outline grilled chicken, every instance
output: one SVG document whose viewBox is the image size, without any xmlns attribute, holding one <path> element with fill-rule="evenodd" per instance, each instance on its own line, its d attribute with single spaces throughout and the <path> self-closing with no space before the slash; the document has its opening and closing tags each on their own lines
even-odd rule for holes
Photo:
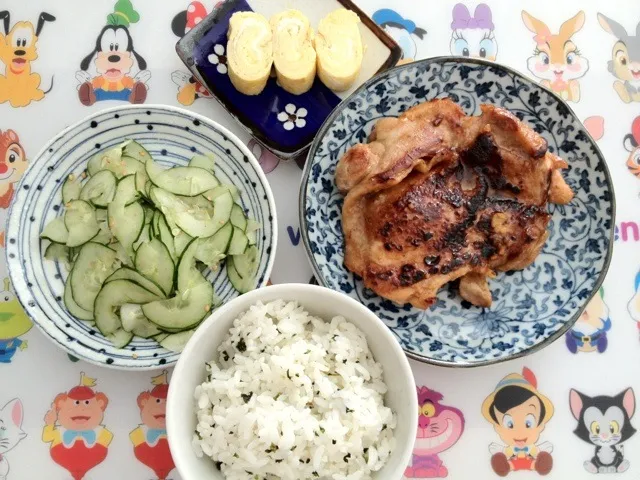
<svg viewBox="0 0 640 480">
<path fill-rule="evenodd" d="M 356 145 L 344 155 L 337 166 L 336 179 L 338 187 L 345 195 L 342 223 L 345 234 L 345 264 L 349 270 L 362 277 L 366 286 L 385 298 L 423 308 L 432 304 L 439 289 L 448 282 L 460 279 L 460 293 L 468 302 L 485 307 L 492 303 L 487 279 L 497 272 L 524 268 L 536 259 L 548 235 L 546 229 L 550 217 L 546 210 L 546 202 L 568 203 L 573 195 L 557 169 L 567 167 L 564 161 L 548 152 L 545 140 L 506 110 L 483 104 L 481 116 L 469 117 L 452 101 L 445 99 L 424 103 L 408 110 L 398 118 L 387 118 L 378 122 L 367 144 Z"/>
</svg>

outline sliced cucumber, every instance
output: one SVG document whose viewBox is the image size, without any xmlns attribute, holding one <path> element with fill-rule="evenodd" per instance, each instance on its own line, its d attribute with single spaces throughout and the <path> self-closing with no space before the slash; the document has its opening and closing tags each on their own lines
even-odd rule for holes
<svg viewBox="0 0 640 480">
<path fill-rule="evenodd" d="M 245 232 L 247 224 L 247 220 L 244 212 L 241 206 L 234 202 L 234 204 L 231 211 L 230 220 L 233 225 L 239 228 Z"/>
<path fill-rule="evenodd" d="M 199 239 L 195 257 L 198 261 L 202 262 L 212 270 L 216 270 L 219 262 L 225 258 L 225 253 L 228 249 L 232 236 L 234 228 L 230 222 L 229 222 L 213 235 L 214 236 Z"/>
<path fill-rule="evenodd" d="M 63 205 L 75 200 L 79 199 L 82 187 L 81 178 L 71 173 L 66 179 L 62 187 L 62 195 Z"/>
<path fill-rule="evenodd" d="M 184 292 L 199 284 L 208 281 L 196 267 L 196 261 L 195 257 L 199 244 L 199 239 L 194 239 L 187 247 L 181 257 L 178 265 L 177 274 L 177 288 L 178 292 Z"/>
<path fill-rule="evenodd" d="M 117 280 L 128 280 L 138 284 L 150 292 L 162 298 L 166 297 L 161 287 L 151 280 L 145 277 L 137 271 L 129 267 L 122 267 L 117 270 L 105 280 L 105 284 Z"/>
<path fill-rule="evenodd" d="M 68 232 L 68 237 L 66 243 L 68 247 L 74 247 L 82 245 L 88 242 L 99 233 L 99 227 L 95 215 L 95 210 L 88 202 L 81 200 L 74 200 L 66 203 L 66 210 L 64 216 L 64 222 Z"/>
<path fill-rule="evenodd" d="M 140 247 L 144 244 L 150 242 L 153 237 L 152 230 L 150 226 L 145 224 L 137 240 L 133 243 L 132 247 L 134 252 L 137 252 Z"/>
<path fill-rule="evenodd" d="M 243 230 L 235 226 L 233 228 L 233 233 L 227 252 L 228 255 L 239 255 L 243 253 L 246 249 L 248 245 L 248 239 L 246 235 Z"/>
<path fill-rule="evenodd" d="M 58 217 L 48 223 L 45 227 L 40 235 L 41 238 L 47 239 L 53 242 L 62 244 L 66 244 L 68 237 L 68 231 L 65 225 L 64 218 L 62 217 Z"/>
<path fill-rule="evenodd" d="M 111 342 L 116 348 L 123 348 L 128 345 L 131 341 L 133 337 L 133 333 L 127 332 L 123 328 L 118 328 L 115 332 L 105 335 L 105 338 Z"/>
<path fill-rule="evenodd" d="M 158 229 L 159 233 L 158 237 L 167 248 L 171 256 L 174 260 L 178 260 L 175 249 L 175 243 L 174 238 L 165 220 L 164 216 L 160 215 L 160 219 L 158 222 Z"/>
<path fill-rule="evenodd" d="M 229 257 L 226 262 L 227 275 L 231 283 L 236 290 L 241 293 L 247 293 L 255 288 L 255 278 L 242 278 L 237 271 L 234 265 L 234 257 Z"/>
<path fill-rule="evenodd" d="M 226 193 L 230 193 L 234 201 L 239 200 L 239 193 L 238 189 L 234 185 L 228 184 L 223 184 L 215 187 L 202 195 L 210 201 L 212 201 L 216 198 Z"/>
<path fill-rule="evenodd" d="M 87 321 L 93 321 L 93 311 L 86 310 L 79 306 L 75 301 L 72 294 L 70 276 L 69 276 L 65 284 L 64 293 L 64 303 L 69 313 L 79 319 Z"/>
<path fill-rule="evenodd" d="M 68 262 L 69 260 L 69 254 L 70 248 L 63 244 L 56 243 L 52 243 L 47 246 L 44 256 L 48 260 Z"/>
<path fill-rule="evenodd" d="M 93 157 L 88 164 L 88 171 L 91 176 L 102 170 L 108 170 L 114 173 L 118 179 L 130 175 L 135 174 L 136 172 L 144 170 L 144 164 L 137 160 L 131 157 L 122 155 L 122 147 L 118 146 L 105 152 L 102 152 Z"/>
<path fill-rule="evenodd" d="M 153 336 L 153 338 L 154 340 L 159 343 L 170 335 L 169 333 L 163 333 L 165 332 Z"/>
<path fill-rule="evenodd" d="M 147 191 L 146 189 L 148 181 L 148 178 L 145 171 L 139 171 L 135 173 L 135 186 L 136 190 L 140 196 L 147 197 Z"/>
<path fill-rule="evenodd" d="M 100 207 L 106 207 L 113 199 L 116 192 L 116 177 L 111 171 L 103 170 L 98 172 L 89 179 L 82 188 L 79 199 L 89 201 L 94 205 Z"/>
<path fill-rule="evenodd" d="M 171 255 L 165 244 L 156 238 L 146 243 L 142 244 L 136 253 L 134 264 L 137 271 L 161 287 L 165 294 L 169 295 L 172 291 L 175 268 Z"/>
<path fill-rule="evenodd" d="M 110 149 L 106 151 L 98 153 L 91 158 L 88 163 L 87 168 L 89 175 L 93 176 L 100 171 L 104 169 L 103 164 L 114 164 L 120 162 L 122 154 L 122 148 L 119 146 Z"/>
<path fill-rule="evenodd" d="M 209 237 L 218 231 L 229 219 L 234 201 L 228 192 L 214 199 L 213 204 L 213 215 L 211 216 L 207 210 L 201 209 L 193 209 L 188 205 L 181 201 L 179 197 L 163 189 L 154 187 L 151 191 L 151 198 L 165 216 L 169 224 L 173 222 L 178 227 L 192 237 Z"/>
<path fill-rule="evenodd" d="M 141 305 L 135 304 L 125 304 L 120 307 L 120 319 L 124 330 L 132 333 L 137 336 L 144 338 L 149 338 L 162 333 L 160 329 L 146 318 L 143 313 Z"/>
<path fill-rule="evenodd" d="M 187 343 L 195 332 L 195 328 L 191 330 L 189 330 L 169 335 L 161 340 L 156 340 L 162 347 L 170 351 L 178 353 L 182 352 Z"/>
<path fill-rule="evenodd" d="M 254 246 L 249 246 L 243 254 L 233 256 L 233 264 L 236 271 L 242 279 L 254 278 L 257 270 L 258 262 L 258 249 Z"/>
<path fill-rule="evenodd" d="M 215 158 L 213 154 L 209 154 L 205 155 L 197 155 L 193 156 L 189 162 L 188 167 L 196 167 L 201 168 L 208 171 L 215 176 L 215 170 L 214 172 L 215 162 Z"/>
<path fill-rule="evenodd" d="M 119 204 L 123 204 L 127 206 L 135 202 L 140 198 L 140 193 L 136 190 L 135 179 L 135 175 L 129 175 L 122 178 L 118 181 L 114 197 L 114 202 Z"/>
<path fill-rule="evenodd" d="M 98 294 L 95 299 L 94 314 L 96 322 L 96 326 L 104 336 L 112 334 L 123 327 L 118 314 L 121 306 L 125 304 L 143 304 L 158 301 L 159 297 L 148 291 L 136 283 L 126 280 L 115 280 L 105 284 Z"/>
<path fill-rule="evenodd" d="M 122 145 L 122 155 L 132 158 L 144 164 L 145 163 L 152 158 L 150 154 L 142 145 L 137 142 L 132 140 L 129 140 Z"/>
<path fill-rule="evenodd" d="M 181 231 L 179 231 L 178 235 L 174 236 L 174 243 L 176 255 L 176 258 L 180 258 L 183 254 L 186 248 L 190 243 L 194 239 L 191 236 Z"/>
<path fill-rule="evenodd" d="M 84 245 L 80 251 L 70 274 L 72 294 L 76 303 L 82 308 L 89 311 L 93 311 L 94 301 L 106 278 L 110 276 L 119 266 L 116 252 L 107 247 L 93 242 L 89 242 Z"/>
<path fill-rule="evenodd" d="M 249 245 L 255 245 L 257 242 L 257 232 L 260 228 L 260 224 L 252 219 L 247 219 L 247 225 L 245 229 L 245 233 L 248 239 Z"/>
<path fill-rule="evenodd" d="M 125 206 L 115 201 L 109 204 L 108 210 L 108 222 L 110 230 L 122 246 L 129 257 L 133 258 L 134 254 L 133 245 L 140 235 L 144 226 L 144 211 L 142 207 L 139 203 L 133 203 L 129 206 Z"/>
<path fill-rule="evenodd" d="M 101 222 L 106 222 L 108 218 L 107 211 L 106 209 L 102 208 L 97 208 L 95 211 L 96 220 L 100 223 Z"/>
<path fill-rule="evenodd" d="M 201 322 L 203 318 L 210 313 L 213 294 L 213 288 L 211 284 L 205 281 L 186 291 L 178 293 L 170 299 L 151 302 L 146 304 L 142 307 L 144 315 L 152 322 L 162 329 L 168 332 L 177 332 L 192 328 Z"/>
<path fill-rule="evenodd" d="M 217 178 L 211 173 L 205 169 L 194 167 L 175 167 L 161 172 L 157 170 L 148 168 L 150 164 L 147 164 L 147 173 L 154 185 L 176 195 L 188 196 L 190 197 L 199 195 L 219 185 Z"/>
</svg>

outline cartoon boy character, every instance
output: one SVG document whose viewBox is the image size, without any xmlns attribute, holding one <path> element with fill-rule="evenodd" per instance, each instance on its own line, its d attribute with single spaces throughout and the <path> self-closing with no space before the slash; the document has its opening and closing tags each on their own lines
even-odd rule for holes
<svg viewBox="0 0 640 480">
<path fill-rule="evenodd" d="M 161 375 L 152 378 L 152 383 L 155 387 L 150 391 L 144 391 L 137 397 L 137 402 L 140 412 L 142 423 L 130 433 L 130 438 L 134 446 L 134 454 L 139 461 L 153 470 L 159 480 L 165 480 L 169 474 L 175 467 L 168 444 L 166 429 L 166 402 L 168 391 L 168 383 L 167 372 L 165 369 Z"/>
<path fill-rule="evenodd" d="M 145 103 L 147 95 L 147 82 L 151 75 L 147 69 L 147 64 L 144 58 L 135 51 L 132 38 L 128 28 L 131 24 L 139 22 L 140 16 L 134 9 L 130 0 L 118 0 L 114 8 L 114 13 L 107 16 L 107 24 L 100 32 L 97 38 L 94 50 L 83 59 L 80 65 L 80 69 L 76 74 L 76 78 L 79 82 L 78 95 L 81 103 L 87 107 L 99 101 L 112 100 L 127 101 L 133 104 Z M 95 57 L 94 63 L 98 75 L 92 78 L 88 71 L 91 61 Z M 136 61 L 140 70 L 134 77 L 130 75 Z"/>
<path fill-rule="evenodd" d="M 382 9 L 375 12 L 372 17 L 375 23 L 382 27 L 399 45 L 402 49 L 402 60 L 397 64 L 403 64 L 413 62 L 417 57 L 417 47 L 415 38 L 422 40 L 427 33 L 425 29 L 416 26 L 415 22 L 404 18 L 400 14 L 393 10 L 389 9 Z"/>
<path fill-rule="evenodd" d="M 34 326 L 22 308 L 11 289 L 11 284 L 9 278 L 4 278 L 4 291 L 0 291 L 0 363 L 10 363 L 17 350 L 25 350 L 28 344 L 26 340 L 22 340 L 18 338 L 26 333 Z"/>
<path fill-rule="evenodd" d="M 604 302 L 604 290 L 602 287 L 589 303 L 573 327 L 566 335 L 566 345 L 571 353 L 582 352 L 590 352 L 597 351 L 602 354 L 606 349 L 608 344 L 607 333 L 611 328 L 611 321 L 609 317 L 609 308 Z"/>
<path fill-rule="evenodd" d="M 534 470 L 541 475 L 547 475 L 552 469 L 553 461 L 551 454 L 552 446 L 549 442 L 538 443 L 540 435 L 553 415 L 554 407 L 550 400 L 537 390 L 537 380 L 532 371 L 524 366 L 522 374 L 513 373 L 506 376 L 497 384 L 496 388 L 484 401 L 482 407 L 482 416 L 493 425 L 494 429 L 504 444 L 492 443 L 489 449 L 492 454 L 491 465 L 495 473 L 502 477 L 507 476 L 511 471 Z"/>
<path fill-rule="evenodd" d="M 21 144 L 18 136 L 16 132 L 10 129 L 3 132 L 0 129 L 0 209 L 8 209 L 15 192 L 15 186 L 23 176 L 27 168 L 28 164 L 25 151 Z"/>
<path fill-rule="evenodd" d="M 452 447 L 460 438 L 464 429 L 464 418 L 462 412 L 458 409 L 441 404 L 443 398 L 442 394 L 424 387 L 417 388 L 419 411 L 419 415 L 417 436 L 412 458 L 411 465 L 407 467 L 404 474 L 405 478 L 443 478 L 448 475 L 448 471 L 438 454 Z"/>
<path fill-rule="evenodd" d="M 66 393 L 62 393 L 57 395 L 50 409 L 44 417 L 45 425 L 42 435 L 43 442 L 50 443 L 50 454 L 53 460 L 68 471 L 74 480 L 82 480 L 86 473 L 102 462 L 106 458 L 113 435 L 102 423 L 108 403 L 108 397 L 103 393 L 94 391 L 96 380 L 87 376 L 81 371 L 80 385 L 73 388 Z"/>
</svg>

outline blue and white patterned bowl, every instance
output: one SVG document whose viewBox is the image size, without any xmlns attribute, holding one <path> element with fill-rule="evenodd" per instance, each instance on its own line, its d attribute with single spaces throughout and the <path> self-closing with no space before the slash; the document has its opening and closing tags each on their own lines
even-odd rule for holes
<svg viewBox="0 0 640 480">
<path fill-rule="evenodd" d="M 339 106 L 327 120 L 311 147 L 300 191 L 300 218 L 305 246 L 316 275 L 321 284 L 343 292 L 359 300 L 385 321 L 409 356 L 417 360 L 445 366 L 479 366 L 515 358 L 537 350 L 557 339 L 570 328 L 602 283 L 608 268 L 612 251 L 615 203 L 610 175 L 601 152 L 571 109 L 556 95 L 513 70 L 493 63 L 465 58 L 440 57 L 396 67 L 372 79 Z M 435 304 L 427 312 L 386 300 L 371 292 L 344 267 L 344 240 L 341 222 L 342 197 L 335 185 L 335 168 L 340 157 L 352 146 L 366 139 L 377 120 L 389 116 L 397 116 L 411 106 L 428 100 L 448 96 L 459 104 L 467 114 L 478 114 L 480 103 L 494 104 L 508 109 L 548 140 L 549 150 L 568 160 L 569 168 L 562 173 L 576 194 L 575 199 L 567 206 L 550 205 L 552 219 L 549 225 L 550 237 L 535 263 L 523 271 L 499 274 L 490 284 L 493 300 L 492 308 L 478 308 L 463 301 L 455 288 L 442 288 Z"/>
<path fill-rule="evenodd" d="M 161 348 L 156 342 L 136 337 L 125 349 L 117 349 L 92 326 L 70 315 L 62 300 L 67 271 L 64 265 L 42 258 L 48 241 L 40 240 L 39 235 L 45 225 L 62 212 L 61 190 L 64 179 L 71 173 L 78 174 L 83 172 L 89 159 L 98 152 L 111 148 L 130 138 L 140 142 L 152 155 L 154 159 L 165 165 L 185 165 L 194 154 L 212 152 L 216 159 L 216 175 L 224 183 L 234 184 L 241 192 L 240 200 L 248 215 L 261 224 L 257 245 L 259 250 L 258 287 L 267 283 L 274 260 L 277 238 L 275 205 L 270 187 L 257 161 L 245 145 L 226 129 L 203 116 L 178 108 L 156 105 L 118 107 L 98 112 L 61 132 L 40 151 L 21 180 L 11 206 L 6 233 L 6 260 L 11 280 L 23 308 L 44 334 L 69 353 L 92 363 L 122 369 L 152 369 L 174 364 L 180 355 Z M 238 295 L 223 270 L 208 275 L 218 296 L 225 302 Z"/>
</svg>

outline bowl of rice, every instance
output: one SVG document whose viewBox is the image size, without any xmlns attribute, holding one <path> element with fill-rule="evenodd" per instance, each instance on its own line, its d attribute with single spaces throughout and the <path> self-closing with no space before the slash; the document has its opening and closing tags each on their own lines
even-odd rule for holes
<svg viewBox="0 0 640 480">
<path fill-rule="evenodd" d="M 259 289 L 237 297 L 213 313 L 198 329 L 185 348 L 175 368 L 169 390 L 166 415 L 169 443 L 175 464 L 183 480 L 315 480 L 398 480 L 402 477 L 413 448 L 418 417 L 418 409 L 414 378 L 407 359 L 394 336 L 379 318 L 361 304 L 344 294 L 322 287 L 303 284 L 282 284 Z"/>
</svg>

